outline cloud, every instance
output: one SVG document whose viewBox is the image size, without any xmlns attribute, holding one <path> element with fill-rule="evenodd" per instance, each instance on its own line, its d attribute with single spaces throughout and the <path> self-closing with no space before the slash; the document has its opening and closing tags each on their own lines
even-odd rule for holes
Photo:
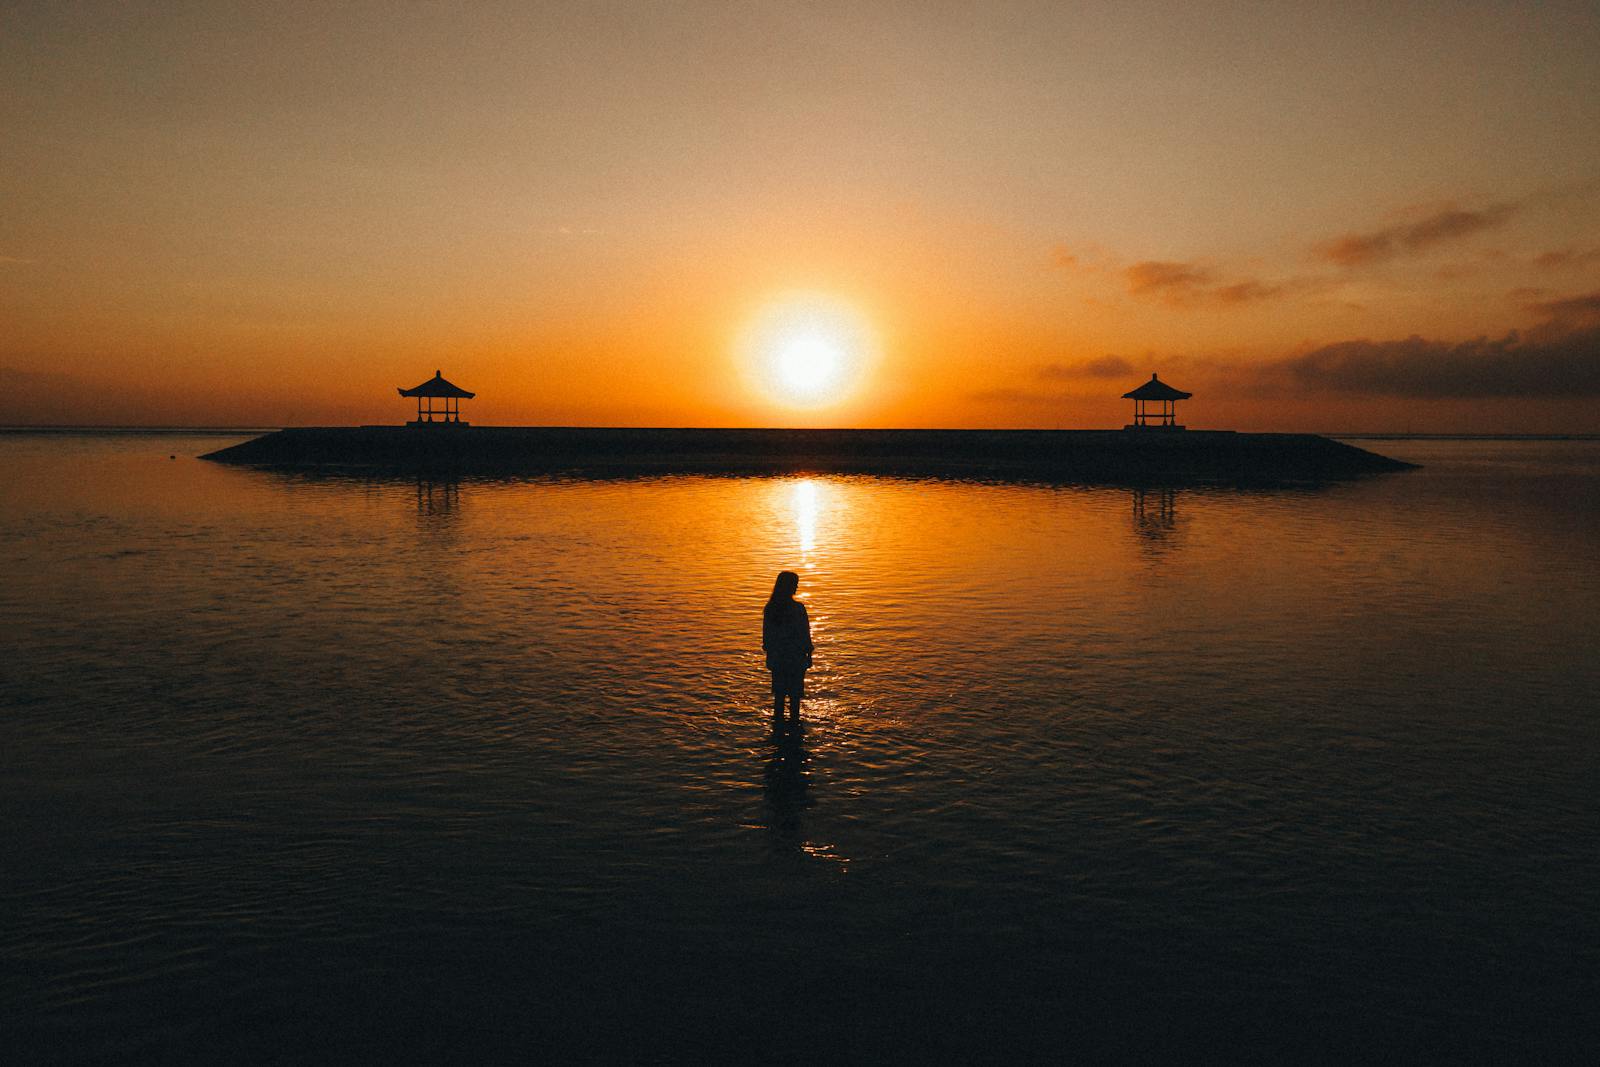
<svg viewBox="0 0 1600 1067">
<path fill-rule="evenodd" d="M 1454 345 L 1414 336 L 1403 341 L 1352 341 L 1326 346 L 1283 364 L 1295 382 L 1309 389 L 1410 398 L 1507 398 L 1511 397 L 1600 396 L 1600 329 L 1575 332 L 1555 342 L 1530 343 L 1514 332 L 1499 339 L 1479 339 Z"/>
<path fill-rule="evenodd" d="M 1530 303 L 1526 306 L 1528 310 L 1547 316 L 1550 321 L 1549 326 L 1570 328 L 1588 326 L 1600 326 L 1600 291 L 1574 297 Z"/>
<path fill-rule="evenodd" d="M 1098 379 L 1120 377 L 1133 373 L 1132 364 L 1122 357 L 1111 355 L 1072 363 L 1053 363 L 1040 367 L 1036 376 L 1044 380 L 1075 380 L 1085 378 Z"/>
<path fill-rule="evenodd" d="M 1187 297 L 1211 281 L 1211 272 L 1195 264 L 1169 261 L 1143 261 L 1126 268 L 1124 274 L 1130 294 L 1137 296 Z"/>
<path fill-rule="evenodd" d="M 1268 283 L 1253 279 L 1243 281 L 1221 286 L 1212 291 L 1212 295 L 1218 302 L 1229 305 L 1234 305 L 1257 302 L 1276 298 L 1285 294 L 1294 286 L 1290 283 Z"/>
<path fill-rule="evenodd" d="M 1393 340 L 1350 340 L 1326 344 L 1300 354 L 1261 362 L 1241 352 L 1198 357 L 1173 353 L 1145 353 L 1138 357 L 1141 367 L 1167 374 L 1184 388 L 1212 395 L 1257 398 L 1279 398 L 1320 394 L 1414 399 L 1600 398 L 1600 291 L 1525 305 L 1544 319 L 1530 329 L 1454 343 L 1415 336 Z M 1093 359 L 1050 363 L 1034 368 L 1034 380 L 1051 383 L 1092 382 L 1121 378 L 1133 385 L 1147 373 L 1123 357 L 1110 355 Z M 1045 404 L 1074 398 L 1048 389 L 997 388 L 973 396 L 988 403 Z M 1104 389 L 1096 384 L 1084 394 Z"/>
<path fill-rule="evenodd" d="M 1460 238 L 1501 224 L 1515 213 L 1516 207 L 1506 202 L 1490 206 L 1480 211 L 1444 210 L 1406 227 L 1402 227 L 1397 235 L 1398 242 L 1407 251 L 1421 251 L 1443 242 Z"/>
<path fill-rule="evenodd" d="M 1109 393 L 1104 383 L 1109 380 L 1126 379 L 1108 394 L 1119 395 L 1124 389 L 1137 384 L 1142 376 L 1128 359 L 1110 354 L 1104 356 L 1065 362 L 1054 362 L 1037 366 L 1031 375 L 1035 381 L 1047 384 L 1039 388 L 1003 386 L 976 391 L 969 394 L 970 399 L 981 403 L 1020 406 L 1057 405 L 1080 400 L 1084 397 L 1064 384 L 1085 381 L 1095 383 L 1085 395 L 1097 395 Z"/>
<path fill-rule="evenodd" d="M 1219 280 L 1213 270 L 1199 263 L 1167 261 L 1144 261 L 1127 268 L 1124 273 L 1128 293 L 1134 297 L 1159 299 L 1172 306 L 1218 305 L 1232 307 L 1278 299 L 1293 293 L 1317 287 L 1321 283 L 1315 279 L 1297 277 L 1275 282 L 1252 278 Z"/>
<path fill-rule="evenodd" d="M 1542 270 L 1559 270 L 1587 266 L 1600 263 L 1600 249 L 1578 250 L 1570 249 L 1551 250 L 1533 258 L 1533 265 Z"/>
<path fill-rule="evenodd" d="M 1408 398 L 1493 398 L 1573 396 L 1600 397 L 1600 294 L 1596 293 L 1529 306 L 1550 316 L 1550 320 L 1524 333 L 1513 331 L 1500 338 L 1482 338 L 1456 343 L 1435 341 L 1416 336 L 1400 340 L 1383 341 L 1353 340 L 1325 346 L 1269 367 L 1299 387 L 1317 390 Z"/>
<path fill-rule="evenodd" d="M 1518 204 L 1503 201 L 1478 210 L 1444 209 L 1413 222 L 1361 233 L 1351 233 L 1325 243 L 1317 249 L 1319 257 L 1343 267 L 1359 267 L 1405 255 L 1420 254 L 1440 245 L 1500 226 L 1514 216 L 1520 208 Z"/>
<path fill-rule="evenodd" d="M 1058 244 L 1051 251 L 1051 266 L 1079 278 L 1117 280 L 1128 295 L 1137 299 L 1158 301 L 1175 308 L 1203 307 L 1207 306 L 1229 308 L 1275 300 L 1299 293 L 1326 288 L 1331 279 L 1301 276 L 1272 280 L 1250 277 L 1229 277 L 1204 261 L 1143 260 L 1124 266 L 1119 258 L 1095 244 L 1072 245 Z"/>
</svg>

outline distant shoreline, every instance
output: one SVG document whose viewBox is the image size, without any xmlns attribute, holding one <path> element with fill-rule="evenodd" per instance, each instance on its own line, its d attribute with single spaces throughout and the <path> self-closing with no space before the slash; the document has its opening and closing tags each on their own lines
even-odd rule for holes
<svg viewBox="0 0 1600 1067">
<path fill-rule="evenodd" d="M 1323 435 L 1342 440 L 1467 441 L 1600 441 L 1600 433 L 1588 434 L 1563 434 L 1559 433 L 1515 434 L 1484 433 L 1478 434 L 1407 433 L 1331 433 Z"/>
<path fill-rule="evenodd" d="M 0 435 L 13 436 L 46 436 L 50 435 L 67 436 L 236 436 L 277 432 L 282 427 L 215 427 L 123 426 L 61 426 L 0 426 Z"/>
</svg>

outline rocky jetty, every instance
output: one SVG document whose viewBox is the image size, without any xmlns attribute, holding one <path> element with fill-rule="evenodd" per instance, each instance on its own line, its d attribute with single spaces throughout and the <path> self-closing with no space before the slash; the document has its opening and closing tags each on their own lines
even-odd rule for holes
<svg viewBox="0 0 1600 1067">
<path fill-rule="evenodd" d="M 467 475 L 503 475 L 565 472 L 606 476 L 683 473 L 850 473 L 1111 483 L 1271 483 L 1328 481 L 1406 469 L 1413 466 L 1318 435 L 1153 429 L 1097 431 L 981 430 L 681 429 L 536 427 L 490 427 L 440 424 L 285 429 L 205 455 L 216 462 L 280 468 Z"/>
</svg>

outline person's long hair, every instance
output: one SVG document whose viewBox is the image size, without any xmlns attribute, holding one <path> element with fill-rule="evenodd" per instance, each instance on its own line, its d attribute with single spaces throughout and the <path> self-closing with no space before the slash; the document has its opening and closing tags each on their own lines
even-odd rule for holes
<svg viewBox="0 0 1600 1067">
<path fill-rule="evenodd" d="M 779 623 L 783 610 L 790 604 L 794 603 L 794 595 L 799 585 L 799 576 L 794 572 L 786 570 L 779 572 L 775 580 L 772 592 L 763 609 L 764 619 L 769 624 Z"/>
</svg>

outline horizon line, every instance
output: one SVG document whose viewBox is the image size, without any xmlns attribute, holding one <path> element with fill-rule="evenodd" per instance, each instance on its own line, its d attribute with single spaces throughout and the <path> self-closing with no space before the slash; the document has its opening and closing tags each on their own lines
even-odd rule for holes
<svg viewBox="0 0 1600 1067">
<path fill-rule="evenodd" d="M 688 430 L 851 432 L 911 433 L 916 432 L 1061 433 L 1092 432 L 1122 432 L 1123 427 L 911 427 L 707 426 L 540 424 L 532 425 L 468 424 L 468 428 L 499 429 L 566 429 L 683 431 Z M 41 423 L 37 424 L 0 424 L 0 434 L 55 433 L 197 434 L 218 435 L 275 433 L 288 429 L 360 428 L 401 427 L 408 424 L 381 423 L 354 427 L 336 427 L 323 424 L 248 426 L 155 424 Z M 1337 439 L 1492 440 L 1600 440 L 1600 431 L 1458 432 L 1292 430 L 1267 431 L 1221 431 L 1269 434 L 1306 434 Z M 1187 427 L 1194 432 L 1217 432 L 1217 428 Z"/>
</svg>

